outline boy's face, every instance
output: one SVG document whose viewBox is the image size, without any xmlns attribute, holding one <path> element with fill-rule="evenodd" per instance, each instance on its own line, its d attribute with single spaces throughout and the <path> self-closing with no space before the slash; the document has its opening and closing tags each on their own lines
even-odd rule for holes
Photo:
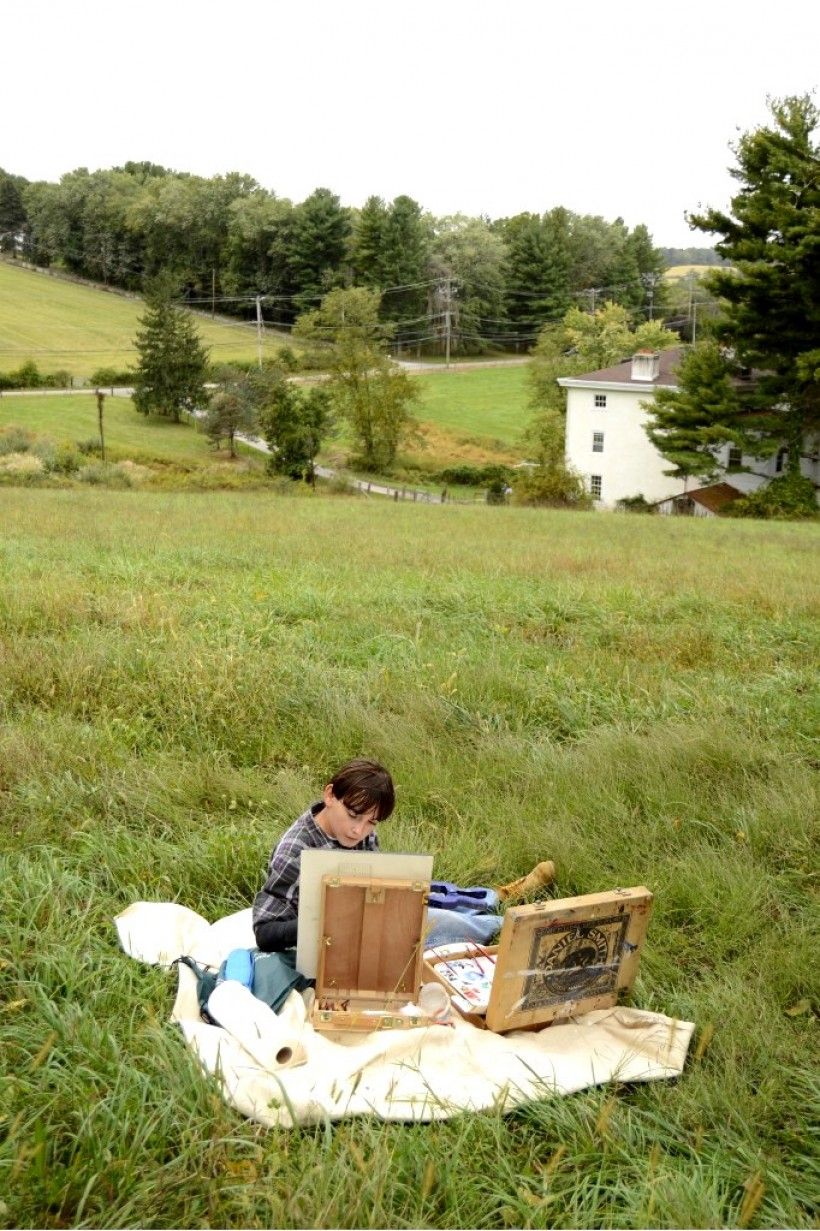
<svg viewBox="0 0 820 1231">
<path fill-rule="evenodd" d="M 344 802 L 334 796 L 331 786 L 327 785 L 323 792 L 324 809 L 317 815 L 316 821 L 326 834 L 347 848 L 353 848 L 374 832 L 376 825 L 375 816 L 377 811 L 374 807 L 361 814 L 357 814 L 347 807 Z"/>
</svg>

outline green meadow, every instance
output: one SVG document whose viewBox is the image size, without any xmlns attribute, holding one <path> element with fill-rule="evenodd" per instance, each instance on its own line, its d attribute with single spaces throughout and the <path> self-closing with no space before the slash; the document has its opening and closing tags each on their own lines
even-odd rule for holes
<svg viewBox="0 0 820 1231">
<path fill-rule="evenodd" d="M 818 529 L 812 525 L 627 517 L 245 493 L 209 494 L 3 488 L 0 518 L 0 1225 L 11 1227 L 815 1227 L 817 1215 L 817 916 L 816 912 Z M 264 1131 L 227 1108 L 168 1019 L 176 977 L 123 956 L 111 920 L 133 900 L 176 900 L 213 919 L 251 904 L 272 844 L 343 760 L 355 754 L 375 755 L 394 771 L 399 806 L 382 833 L 388 849 L 433 851 L 437 876 L 467 883 L 508 881 L 544 857 L 556 860 L 559 896 L 646 883 L 657 897 L 633 1004 L 696 1022 L 690 1057 L 680 1080 L 603 1088 L 536 1102 L 505 1117 L 490 1112 L 419 1127 L 360 1120 L 287 1131 Z"/>
<path fill-rule="evenodd" d="M 519 444 L 522 432 L 533 413 L 528 405 L 529 393 L 526 365 L 511 365 L 425 373 L 415 377 L 419 390 L 419 402 L 415 411 L 420 420 L 443 427 L 462 440 L 488 442 L 503 449 Z"/>
<path fill-rule="evenodd" d="M 67 369 L 77 382 L 86 380 L 97 367 L 124 368 L 136 362 L 133 342 L 144 307 L 141 299 L 83 285 L 0 261 L 0 371 L 17 370 L 25 360 L 33 359 L 43 373 Z M 195 318 L 204 344 L 210 349 L 212 361 L 253 360 L 258 356 L 255 326 L 213 319 L 202 313 Z M 280 335 L 267 334 L 263 343 L 265 354 L 273 354 L 285 339 Z"/>
</svg>

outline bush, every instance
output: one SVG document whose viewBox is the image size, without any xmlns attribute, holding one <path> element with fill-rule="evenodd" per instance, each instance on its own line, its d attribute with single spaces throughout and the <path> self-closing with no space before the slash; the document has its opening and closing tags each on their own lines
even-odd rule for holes
<svg viewBox="0 0 820 1231">
<path fill-rule="evenodd" d="M 34 360 L 27 360 L 19 368 L 12 371 L 0 374 L 0 391 L 5 390 L 51 388 L 66 388 L 73 386 L 73 377 L 68 370 L 62 369 L 50 374 L 42 374 Z"/>
<path fill-rule="evenodd" d="M 814 486 L 810 479 L 798 474 L 788 474 L 773 480 L 770 484 L 732 502 L 726 509 L 725 516 L 784 520 L 817 519 L 820 515 Z"/>
<path fill-rule="evenodd" d="M 81 455 L 72 444 L 65 442 L 56 445 L 53 441 L 45 439 L 35 444 L 32 451 L 41 459 L 47 473 L 63 474 L 67 475 L 76 474 L 79 470 L 81 462 Z"/>
<path fill-rule="evenodd" d="M 527 506 L 584 509 L 590 509 L 593 503 L 580 475 L 560 463 L 551 465 L 540 465 L 527 470 L 517 472 L 513 482 L 513 504 Z"/>
<path fill-rule="evenodd" d="M 100 461 L 85 466 L 80 469 L 77 476 L 80 481 L 92 485 L 120 488 L 126 488 L 132 485 L 130 476 L 119 465 Z"/>
<path fill-rule="evenodd" d="M 638 513 L 653 514 L 657 513 L 657 507 L 649 503 L 642 494 L 630 497 L 624 497 L 616 502 L 616 508 L 618 511 Z"/>
<path fill-rule="evenodd" d="M 89 385 L 95 388 L 121 386 L 129 387 L 133 386 L 135 373 L 130 369 L 118 369 L 111 367 L 100 367 L 91 373 L 89 380 Z"/>
<path fill-rule="evenodd" d="M 276 358 L 278 365 L 288 372 L 294 372 L 298 370 L 300 366 L 300 356 L 289 346 L 285 345 L 280 348 L 277 353 Z"/>
<path fill-rule="evenodd" d="M 502 480 L 505 487 L 511 480 L 514 473 L 509 467 L 497 463 L 480 466 L 474 466 L 467 464 L 461 464 L 445 468 L 438 473 L 441 481 L 449 485 L 457 485 L 481 487 L 496 484 Z"/>
<path fill-rule="evenodd" d="M 44 462 L 32 452 L 23 452 L 15 453 L 11 452 L 0 455 L 0 476 L 5 477 L 15 476 L 15 478 L 26 479 L 41 477 L 45 472 Z"/>
<path fill-rule="evenodd" d="M 0 431 L 0 455 L 24 453 L 30 450 L 35 440 L 34 434 L 27 429 L 16 425 L 10 425 Z"/>
<path fill-rule="evenodd" d="M 77 448 L 80 454 L 87 456 L 92 456 L 97 457 L 101 456 L 101 447 L 99 437 L 93 437 L 77 442 Z"/>
</svg>

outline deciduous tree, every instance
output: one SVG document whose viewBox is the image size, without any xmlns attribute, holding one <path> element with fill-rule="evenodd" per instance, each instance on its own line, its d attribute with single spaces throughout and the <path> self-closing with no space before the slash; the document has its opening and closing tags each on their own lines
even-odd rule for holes
<svg viewBox="0 0 820 1231">
<path fill-rule="evenodd" d="M 335 290 L 325 296 L 319 309 L 305 314 L 297 320 L 294 334 L 308 340 L 329 343 L 330 392 L 335 410 L 347 420 L 356 443 L 356 462 L 367 469 L 379 471 L 390 467 L 402 440 L 413 434 L 417 424 L 409 408 L 418 395 L 408 375 L 392 363 L 384 351 L 392 329 L 379 321 L 380 298 L 377 292 L 355 287 L 350 290 Z"/>
</svg>

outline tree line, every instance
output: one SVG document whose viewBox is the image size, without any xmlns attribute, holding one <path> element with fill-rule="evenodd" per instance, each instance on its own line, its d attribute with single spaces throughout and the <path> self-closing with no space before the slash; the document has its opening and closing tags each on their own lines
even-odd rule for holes
<svg viewBox="0 0 820 1231">
<path fill-rule="evenodd" d="M 259 307 L 265 321 L 288 329 L 302 312 L 315 308 L 328 291 L 357 286 L 381 292 L 381 318 L 396 323 L 395 342 L 432 351 L 448 343 L 455 352 L 479 353 L 491 348 L 528 349 L 545 322 L 560 319 L 572 305 L 594 307 L 605 300 L 622 304 L 637 318 L 662 308 L 664 259 L 644 224 L 631 229 L 621 220 L 578 214 L 561 207 L 494 220 L 460 214 L 436 218 L 407 194 L 388 202 L 373 194 L 361 208 L 347 208 L 329 188 L 318 188 L 299 204 L 277 196 L 248 175 L 236 172 L 205 178 L 145 162 L 129 162 L 108 170 L 75 169 L 54 182 L 31 182 L 0 169 L 0 248 L 43 266 L 57 266 L 76 275 L 137 292 L 158 274 L 171 274 L 187 304 L 249 319 Z"/>
</svg>

